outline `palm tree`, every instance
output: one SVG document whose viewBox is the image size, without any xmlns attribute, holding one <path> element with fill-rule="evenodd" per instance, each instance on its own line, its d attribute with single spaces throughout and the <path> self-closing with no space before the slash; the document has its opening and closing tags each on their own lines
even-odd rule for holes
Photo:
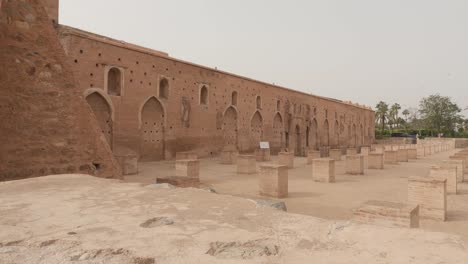
<svg viewBox="0 0 468 264">
<path fill-rule="evenodd" d="M 401 108 L 401 106 L 397 103 L 395 103 L 391 106 L 390 111 L 390 116 L 393 122 L 393 124 L 397 125 L 397 128 L 399 124 L 398 115 L 399 111 Z"/>
<path fill-rule="evenodd" d="M 376 106 L 376 120 L 379 120 L 381 125 L 381 134 L 383 135 L 385 128 L 385 122 L 388 117 L 388 104 L 382 101 L 380 101 Z"/>
</svg>

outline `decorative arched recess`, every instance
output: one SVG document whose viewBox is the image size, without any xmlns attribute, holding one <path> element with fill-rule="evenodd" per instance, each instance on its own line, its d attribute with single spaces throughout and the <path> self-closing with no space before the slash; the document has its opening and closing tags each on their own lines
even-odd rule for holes
<svg viewBox="0 0 468 264">
<path fill-rule="evenodd" d="M 123 73 L 121 69 L 117 67 L 110 67 L 108 70 L 106 78 L 107 82 L 107 93 L 110 95 L 116 96 L 120 96 L 122 94 L 123 78 Z"/>
<path fill-rule="evenodd" d="M 304 155 L 301 153 L 303 152 L 302 149 L 301 134 L 301 130 L 299 125 L 296 125 L 295 130 L 295 136 L 296 140 L 295 149 L 295 156 L 300 156 Z"/>
<path fill-rule="evenodd" d="M 319 148 L 319 144 L 318 127 L 318 123 L 316 119 L 314 118 L 311 123 L 310 132 L 310 137 L 309 141 L 310 145 L 314 150 L 318 150 Z"/>
<path fill-rule="evenodd" d="M 321 146 L 329 146 L 330 144 L 330 134 L 329 123 L 327 119 L 325 119 L 323 127 L 322 135 L 321 140 Z"/>
<path fill-rule="evenodd" d="M 90 106 L 95 116 L 100 128 L 108 143 L 111 149 L 113 149 L 113 129 L 114 111 L 112 103 L 108 95 L 104 93 L 102 89 L 92 88 L 94 89 L 89 89 L 84 92 L 84 96 L 87 102 Z"/>
<path fill-rule="evenodd" d="M 364 125 L 360 124 L 359 133 L 359 141 L 358 145 L 360 146 L 364 145 L 364 133 L 363 126 Z"/>
<path fill-rule="evenodd" d="M 337 147 L 341 146 L 340 145 L 340 128 L 339 123 L 336 119 L 335 123 L 334 128 L 333 145 Z"/>
<path fill-rule="evenodd" d="M 162 104 L 156 96 L 151 96 L 141 105 L 139 113 L 140 143 L 140 160 L 145 161 L 158 161 L 164 159 L 165 137 L 165 112 Z"/>
<path fill-rule="evenodd" d="M 254 149 L 258 148 L 259 144 L 260 140 L 261 142 L 263 138 L 263 119 L 261 113 L 257 110 L 252 117 L 251 120 L 251 132 L 252 146 Z"/>
<path fill-rule="evenodd" d="M 357 146 L 357 129 L 355 124 L 353 124 L 352 131 L 352 146 L 355 147 Z"/>
<path fill-rule="evenodd" d="M 237 150 L 238 142 L 238 113 L 236 108 L 232 106 L 229 106 L 225 111 L 223 115 L 223 133 L 224 143 L 225 147 L 233 147 Z"/>
<path fill-rule="evenodd" d="M 283 119 L 280 113 L 278 112 L 277 112 L 274 117 L 273 122 L 273 138 L 271 144 L 271 153 L 276 154 L 281 151 L 281 150 L 284 146 L 283 137 L 284 127 L 283 123 Z"/>
</svg>

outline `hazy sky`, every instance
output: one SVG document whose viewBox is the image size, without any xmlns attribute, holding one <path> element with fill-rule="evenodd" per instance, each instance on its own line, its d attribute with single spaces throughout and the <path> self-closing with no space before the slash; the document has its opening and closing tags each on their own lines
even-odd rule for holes
<svg viewBox="0 0 468 264">
<path fill-rule="evenodd" d="M 343 100 L 350 100 L 373 106 L 379 101 L 398 102 L 404 107 L 416 107 L 420 98 L 435 93 L 450 96 L 463 108 L 468 107 L 468 0 L 249 0 L 125 0 L 60 0 L 60 23 L 169 53 L 173 57 L 235 73 L 270 83 L 274 83 L 294 89 Z"/>
</svg>

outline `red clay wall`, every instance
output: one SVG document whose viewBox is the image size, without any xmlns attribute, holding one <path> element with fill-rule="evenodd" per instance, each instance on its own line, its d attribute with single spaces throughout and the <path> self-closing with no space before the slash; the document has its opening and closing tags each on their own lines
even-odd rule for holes
<svg viewBox="0 0 468 264">
<path fill-rule="evenodd" d="M 286 89 L 196 65 L 171 58 L 159 52 L 155 53 L 128 48 L 122 43 L 66 27 L 60 26 L 60 38 L 80 84 L 80 91 L 86 95 L 97 91 L 107 101 L 113 118 L 112 145 L 114 150 L 131 150 L 137 153 L 147 152 L 148 148 L 159 149 L 149 155 L 149 160 L 158 160 L 161 148 L 165 158 L 174 157 L 176 151 L 197 150 L 200 155 L 208 155 L 216 153 L 226 146 L 226 142 L 237 141 L 237 148 L 242 152 L 252 151 L 258 144 L 255 138 L 270 141 L 275 153 L 280 146 L 285 147 L 288 133 L 289 149 L 304 152 L 306 148 L 312 148 L 322 146 L 352 146 L 369 145 L 374 139 L 374 112 L 368 109 Z M 109 95 L 107 89 L 107 70 L 114 66 L 119 68 L 123 74 L 121 96 Z M 166 77 L 170 86 L 167 100 L 159 95 L 159 81 Z M 152 120 L 142 119 L 142 111 L 147 113 L 149 108 L 162 118 L 161 122 Z M 208 88 L 208 105 L 200 105 L 200 90 L 203 85 Z M 237 92 L 237 104 L 227 111 L 232 104 L 232 92 Z M 261 96 L 261 105 L 257 115 L 257 96 Z M 142 107 L 150 98 L 154 98 L 150 107 Z M 314 122 L 317 122 L 318 136 L 314 137 Z M 325 126 L 325 120 L 329 123 L 328 134 Z M 237 131 L 231 131 L 237 122 Z M 307 140 L 307 127 L 309 127 L 309 135 Z M 278 100 L 280 105 L 277 110 Z"/>
<path fill-rule="evenodd" d="M 101 132 L 91 109 L 84 99 L 74 78 L 73 73 L 44 8 L 35 0 L 23 1 L 0 1 L 0 140 L 0 181 L 54 174 L 71 173 L 84 173 L 104 177 L 121 178 L 121 172 Z"/>
</svg>

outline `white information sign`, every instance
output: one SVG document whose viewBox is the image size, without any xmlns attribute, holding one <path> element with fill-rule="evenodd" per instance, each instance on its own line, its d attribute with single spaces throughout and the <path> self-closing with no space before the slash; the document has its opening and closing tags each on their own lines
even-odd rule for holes
<svg viewBox="0 0 468 264">
<path fill-rule="evenodd" d="M 270 147 L 269 142 L 260 142 L 260 149 L 269 149 Z"/>
</svg>

